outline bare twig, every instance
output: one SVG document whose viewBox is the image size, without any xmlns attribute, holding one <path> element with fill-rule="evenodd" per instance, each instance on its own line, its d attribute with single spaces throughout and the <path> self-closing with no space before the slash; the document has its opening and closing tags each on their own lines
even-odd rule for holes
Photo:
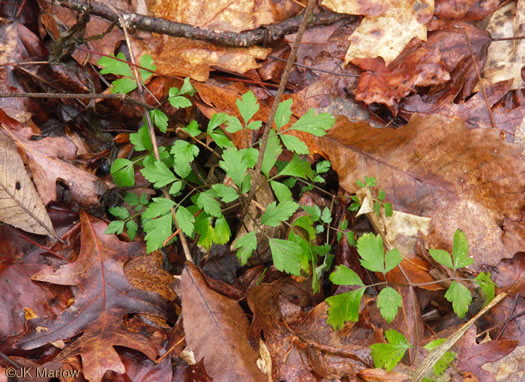
<svg viewBox="0 0 525 382">
<path fill-rule="evenodd" d="M 116 99 L 143 107 L 144 108 L 150 110 L 154 109 L 154 107 L 148 104 L 134 99 L 124 94 L 96 94 L 74 93 L 69 93 L 65 94 L 59 93 L 0 93 L 0 98 L 13 98 L 18 97 L 37 98 L 60 99 Z"/>
<path fill-rule="evenodd" d="M 314 10 L 315 0 L 308 0 L 308 4 L 303 16 L 303 20 L 298 32 L 290 53 L 288 60 L 281 78 L 280 84 L 272 105 L 268 119 L 264 128 L 263 136 L 261 139 L 258 161 L 255 168 L 255 178 L 252 184 L 257 185 L 260 177 L 264 154 L 267 146 L 270 131 L 272 127 L 275 115 L 282 96 L 286 87 L 291 70 L 301 41 Z M 257 189 L 254 185 L 250 191 L 247 198 L 249 200 L 253 199 L 253 198 Z"/>
<path fill-rule="evenodd" d="M 302 22 L 302 15 L 291 18 L 279 23 L 239 33 L 229 32 L 218 32 L 181 23 L 174 22 L 161 18 L 157 18 L 124 11 L 119 9 L 118 12 L 130 28 L 178 37 L 207 41 L 215 44 L 228 46 L 245 47 L 261 44 L 268 44 L 276 41 L 288 34 L 295 32 Z M 93 14 L 114 22 L 118 17 L 112 11 L 110 6 L 95 1 L 75 0 L 45 0 L 49 3 L 83 12 L 89 11 Z M 329 25 L 343 19 L 355 21 L 357 17 L 326 11 L 317 14 L 312 25 Z"/>
<path fill-rule="evenodd" d="M 464 28 L 463 27 L 461 28 L 468 46 L 471 55 L 478 79 L 487 108 L 492 127 L 495 128 L 497 127 L 492 113 L 491 106 L 488 100 L 486 93 L 481 77 L 479 68 L 475 57 L 473 51 L 470 40 Z"/>
</svg>

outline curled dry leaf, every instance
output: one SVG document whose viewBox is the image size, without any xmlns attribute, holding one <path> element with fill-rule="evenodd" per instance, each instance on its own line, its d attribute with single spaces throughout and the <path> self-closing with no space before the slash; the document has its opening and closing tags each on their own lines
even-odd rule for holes
<svg viewBox="0 0 525 382">
<path fill-rule="evenodd" d="M 482 264 L 496 265 L 502 258 L 509 258 L 525 247 L 525 228 L 523 223 L 525 176 L 525 164 L 520 158 L 521 150 L 518 145 L 504 143 L 496 129 L 469 129 L 460 121 L 452 121 L 440 116 L 424 116 L 414 115 L 406 126 L 396 129 L 375 129 L 364 123 L 352 123 L 343 117 L 339 117 L 334 127 L 326 136 L 319 138 L 305 137 L 312 152 L 320 153 L 332 162 L 332 166 L 339 176 L 341 186 L 348 192 L 354 193 L 358 190 L 354 179 L 362 179 L 366 176 L 374 176 L 378 181 L 378 188 L 387 191 L 387 198 L 397 210 L 433 219 L 428 241 L 431 248 L 440 248 L 451 251 L 454 232 L 459 228 L 464 231 L 469 242 L 470 254 L 476 261 L 471 267 L 477 271 Z"/>
<path fill-rule="evenodd" d="M 426 24 L 431 20 L 434 8 L 434 0 L 424 0 L 420 1 L 408 0 L 373 0 L 369 1 L 353 0 L 323 0 L 322 5 L 338 13 L 366 15 L 358 28 L 350 37 L 351 44 L 346 54 L 345 64 L 356 58 L 369 58 L 382 57 L 387 64 L 394 60 L 409 42 L 414 38 L 425 41 L 427 37 L 427 29 Z"/>
<path fill-rule="evenodd" d="M 27 173 L 24 165 L 17 151 L 16 145 L 12 139 L 4 133 L 0 131 L 0 221 L 21 229 L 25 231 L 42 235 L 49 235 L 56 236 L 53 226 L 45 208 L 38 194 Z"/>
<path fill-rule="evenodd" d="M 203 359 L 206 373 L 218 381 L 266 381 L 266 377 L 257 367 L 256 362 L 259 354 L 251 347 L 248 341 L 249 323 L 240 306 L 234 301 L 210 289 L 201 273 L 193 264 L 187 263 L 183 271 L 181 283 L 182 313 L 184 322 L 185 338 L 189 348 L 194 352 L 197 361 Z"/>
</svg>

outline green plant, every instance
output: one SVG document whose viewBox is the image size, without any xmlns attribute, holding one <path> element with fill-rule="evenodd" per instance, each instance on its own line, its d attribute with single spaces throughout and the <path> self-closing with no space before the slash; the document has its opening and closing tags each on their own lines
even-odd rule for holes
<svg viewBox="0 0 525 382">
<path fill-rule="evenodd" d="M 135 151 L 144 154 L 133 159 L 118 158 L 112 165 L 111 171 L 115 184 L 120 187 L 132 187 L 135 183 L 135 167 L 157 189 L 167 188 L 170 198 L 163 196 L 153 197 L 151 201 L 141 204 L 126 204 L 142 208 L 131 216 L 125 207 L 116 207 L 108 211 L 120 220 L 112 221 L 106 233 L 122 233 L 126 228 L 130 237 L 134 237 L 138 227 L 134 219 L 140 216 L 148 253 L 158 249 L 174 238 L 174 225 L 176 221 L 183 234 L 190 238 L 198 237 L 198 244 L 208 249 L 213 243 L 224 244 L 230 240 L 231 230 L 223 209 L 235 202 L 241 207 L 253 185 L 249 172 L 256 164 L 260 153 L 257 147 L 238 149 L 219 127 L 223 124 L 227 133 L 244 133 L 261 128 L 262 122 L 253 118 L 259 109 L 257 98 L 249 91 L 236 102 L 242 121 L 235 116 L 219 113 L 212 116 L 205 131 L 193 120 L 185 129 L 190 140 L 176 139 L 171 146 L 158 147 L 160 160 L 156 160 L 152 152 L 152 144 L 145 118 L 141 129 L 129 136 Z M 275 227 L 287 221 L 301 206 L 293 200 L 289 185 L 282 182 L 299 179 L 311 184 L 324 180 L 319 176 L 331 167 L 328 161 L 319 162 L 314 170 L 308 161 L 299 155 L 310 153 L 307 146 L 290 132 L 299 131 L 319 136 L 324 135 L 334 122 L 334 118 L 326 113 L 317 114 L 312 110 L 290 125 L 292 100 L 279 103 L 275 119 L 276 130 L 271 131 L 263 159 L 261 171 L 274 192 L 277 200 L 269 204 L 260 218 L 260 225 Z M 319 275 L 331 265 L 330 247 L 326 245 L 315 245 L 311 242 L 323 227 L 320 223 L 313 229 L 314 222 L 318 220 L 326 225 L 332 221 L 330 211 L 326 209 L 312 219 L 307 216 L 296 220 L 290 226 L 302 228 L 302 232 L 307 232 L 306 236 L 297 233 L 297 229 L 291 229 L 286 240 L 268 237 L 274 265 L 278 269 L 297 276 L 313 273 L 313 288 L 319 290 Z M 202 149 L 195 143 L 205 137 L 216 144 L 219 166 L 232 181 L 231 186 L 222 183 L 205 184 L 199 178 L 195 161 Z M 257 237 L 253 231 L 236 240 L 235 246 L 240 263 L 245 265 L 257 246 Z M 169 100 L 173 107 L 181 108 L 190 106 L 191 102 L 184 96 L 193 94 L 195 90 L 187 78 L 180 90 L 172 87 L 169 92 Z M 105 66 L 104 72 L 131 77 L 131 71 L 127 64 L 105 57 L 100 64 Z M 166 132 L 168 119 L 161 110 L 149 111 L 152 122 L 162 132 Z M 277 162 L 285 147 L 295 154 L 286 164 Z M 125 88 L 120 78 L 113 83 L 113 91 L 123 92 L 133 88 L 125 82 Z M 318 265 L 319 257 L 324 257 L 322 264 Z"/>
<path fill-rule="evenodd" d="M 386 194 L 384 190 L 379 190 L 377 195 L 377 199 L 374 199 L 374 211 L 378 217 L 382 206 L 387 217 L 391 217 L 393 213 L 392 204 L 387 202 L 385 202 Z M 376 186 L 377 182 L 375 177 L 371 177 L 365 176 L 365 182 L 358 180 L 355 181 L 358 187 L 363 188 L 372 188 Z M 356 195 L 353 195 L 351 199 L 352 201 L 348 209 L 350 211 L 357 211 L 361 208 L 361 203 L 358 199 Z"/>
<path fill-rule="evenodd" d="M 256 97 L 248 91 L 236 103 L 242 122 L 238 117 L 221 113 L 213 115 L 204 130 L 193 120 L 183 129 L 189 140 L 177 139 L 169 146 L 158 146 L 158 156 L 154 155 L 152 138 L 145 117 L 142 126 L 136 133 L 130 134 L 130 141 L 139 155 L 131 159 L 120 158 L 114 161 L 111 171 L 115 184 L 122 188 L 135 186 L 135 168 L 161 193 L 149 200 L 145 193 L 139 196 L 129 191 L 124 198 L 127 207 L 111 207 L 108 212 L 116 218 L 108 227 L 106 234 L 121 234 L 125 230 L 132 241 L 140 227 L 144 231 L 147 251 L 152 252 L 174 241 L 178 230 L 205 248 L 230 241 L 232 231 L 223 210 L 235 207 L 243 208 L 250 202 L 247 198 L 253 185 L 249 169 L 253 170 L 260 155 L 263 155 L 261 172 L 273 191 L 277 200 L 265 207 L 260 220 L 251 217 L 258 226 L 276 227 L 284 223 L 290 227 L 287 239 L 267 237 L 274 265 L 279 270 L 296 276 L 311 275 L 313 291 L 320 291 L 320 279 L 323 273 L 331 268 L 333 257 L 330 244 L 316 244 L 317 235 L 326 231 L 334 230 L 339 241 L 344 233 L 350 245 L 356 246 L 362 266 L 369 271 L 386 274 L 401 264 L 403 257 L 397 248 L 384 253 L 382 236 L 368 233 L 356 240 L 353 231 L 347 231 L 348 220 L 343 219 L 338 228 L 332 227 L 331 209 L 297 204 L 290 189 L 299 180 L 304 184 L 301 193 L 324 181 L 321 175 L 330 169 L 330 161 L 317 162 L 315 169 L 301 155 L 310 153 L 306 144 L 290 132 L 296 131 L 321 136 L 334 124 L 334 118 L 326 113 L 316 114 L 312 109 L 298 120 L 290 124 L 292 100 L 279 103 L 275 119 L 275 129 L 270 131 L 265 152 L 260 154 L 258 145 L 238 150 L 227 134 L 241 133 L 248 138 L 248 131 L 262 128 L 262 122 L 253 118 L 260 109 Z M 358 321 L 360 301 L 367 287 L 382 287 L 375 301 L 385 321 L 392 322 L 402 304 L 402 297 L 387 281 L 366 286 L 355 272 L 341 264 L 329 277 L 333 284 L 355 286 L 355 290 L 326 298 L 329 307 L 327 323 L 340 330 L 346 321 Z M 375 365 L 390 370 L 401 360 L 406 350 L 412 346 L 403 335 L 392 329 L 386 332 L 387 344 L 372 344 L 372 355 Z M 445 251 L 431 249 L 430 254 L 437 262 L 455 271 L 474 262 L 468 255 L 468 244 L 463 233 L 459 230 L 455 233 L 452 257 Z M 202 146 L 219 157 L 218 164 L 231 183 L 208 183 L 201 174 L 197 162 Z M 131 83 L 131 68 L 119 60 L 107 57 L 98 62 L 105 67 L 103 71 L 125 77 L 113 82 L 112 91 L 124 93 L 134 89 Z M 463 318 L 472 299 L 469 290 L 455 277 L 444 297 L 451 302 L 457 315 Z M 245 265 L 257 247 L 258 238 L 254 230 L 239 237 L 234 246 L 240 263 Z M 188 97 L 196 93 L 188 78 L 180 88 L 170 88 L 168 100 L 173 107 L 181 109 L 192 105 Z M 475 279 L 488 301 L 494 297 L 494 285 L 488 273 L 480 273 Z M 163 134 L 167 131 L 168 117 L 159 109 L 149 111 L 149 119 Z M 392 216 L 392 205 L 385 202 L 386 193 L 380 189 L 374 202 L 375 213 L 379 215 L 382 207 L 387 216 Z M 365 182 L 355 181 L 360 188 L 374 188 L 377 183 L 374 177 L 365 177 Z M 295 154 L 290 161 L 281 163 L 278 159 L 285 148 Z M 454 357 L 447 353 L 435 373 L 446 369 Z M 142 57 L 141 66 L 154 70 L 153 60 Z M 307 213 L 288 224 L 289 218 L 301 208 Z M 360 208 L 360 201 L 354 195 L 349 210 L 356 211 Z M 147 71 L 140 71 L 143 81 L 152 74 Z M 203 139 L 215 143 L 215 149 L 203 143 Z M 428 344 L 429 349 L 437 343 Z"/>
</svg>

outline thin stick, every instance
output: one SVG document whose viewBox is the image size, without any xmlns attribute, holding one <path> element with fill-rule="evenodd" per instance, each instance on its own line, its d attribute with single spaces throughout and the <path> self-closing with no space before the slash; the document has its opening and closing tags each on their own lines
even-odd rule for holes
<svg viewBox="0 0 525 382">
<path fill-rule="evenodd" d="M 497 127 L 493 116 L 491 108 L 480 74 L 479 68 L 475 57 L 473 51 L 470 40 L 465 30 L 462 26 L 462 30 L 468 46 L 474 65 L 478 79 L 480 83 L 480 85 L 482 92 L 487 108 L 492 127 L 495 128 Z"/>
<path fill-rule="evenodd" d="M 134 99 L 124 94 L 96 94 L 74 93 L 29 93 L 0 93 L 0 98 L 15 98 L 19 97 L 36 98 L 59 99 L 116 99 L 134 104 L 150 110 L 154 109 L 154 107 L 148 104 Z"/>
<path fill-rule="evenodd" d="M 258 160 L 255 170 L 255 176 L 253 184 L 257 185 L 260 177 L 264 154 L 266 149 L 269 137 L 269 133 L 272 128 L 275 115 L 282 96 L 285 90 L 292 67 L 295 60 L 300 43 L 314 10 L 315 0 L 308 0 L 308 4 L 304 14 L 303 22 L 300 27 L 282 76 L 278 90 L 273 102 L 269 117 L 266 123 L 261 141 L 261 142 Z M 247 198 L 249 200 L 253 199 L 256 191 L 256 187 L 253 187 L 250 192 Z"/>
<path fill-rule="evenodd" d="M 507 292 L 502 292 L 495 297 L 490 303 L 481 310 L 471 319 L 463 325 L 444 342 L 437 348 L 428 354 L 414 374 L 413 381 L 418 382 L 429 372 L 436 363 L 466 332 L 480 317 L 493 307 L 500 302 L 507 296 Z"/>
</svg>

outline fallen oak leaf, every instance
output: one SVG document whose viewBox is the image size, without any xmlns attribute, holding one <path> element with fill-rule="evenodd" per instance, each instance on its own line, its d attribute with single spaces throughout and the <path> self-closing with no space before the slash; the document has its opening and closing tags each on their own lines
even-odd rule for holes
<svg viewBox="0 0 525 382">
<path fill-rule="evenodd" d="M 154 342 L 138 333 L 131 332 L 123 326 L 123 317 L 127 314 L 138 313 L 149 314 L 172 320 L 174 312 L 169 303 L 158 294 L 135 289 L 125 277 L 123 267 L 126 262 L 136 254 L 144 252 L 142 243 L 128 243 L 118 240 L 116 236 L 103 234 L 108 225 L 102 221 L 80 212 L 81 234 L 81 247 L 79 256 L 74 263 L 64 265 L 55 271 L 50 267 L 35 274 L 32 279 L 56 284 L 74 286 L 75 303 L 56 317 L 46 317 L 28 321 L 31 332 L 18 340 L 16 347 L 22 349 L 32 349 L 61 340 L 66 340 L 82 333 L 82 335 L 67 346 L 56 359 L 61 360 L 78 354 L 82 357 L 84 368 L 84 376 L 91 381 L 101 381 L 107 369 L 124 374 L 125 368 L 113 346 L 123 346 L 141 351 L 151 359 L 155 359 L 158 349 Z"/>
</svg>

